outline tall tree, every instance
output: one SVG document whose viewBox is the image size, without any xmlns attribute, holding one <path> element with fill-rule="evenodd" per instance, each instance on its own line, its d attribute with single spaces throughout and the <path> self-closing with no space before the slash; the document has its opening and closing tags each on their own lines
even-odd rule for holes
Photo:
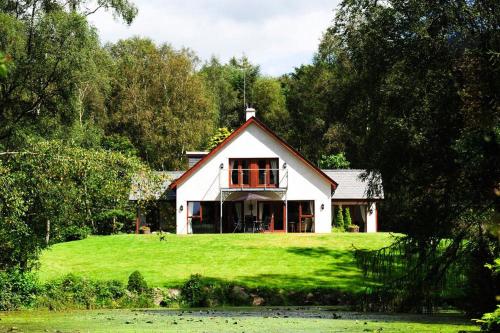
<svg viewBox="0 0 500 333">
<path fill-rule="evenodd" d="M 254 95 L 254 87 L 257 80 L 260 76 L 260 70 L 259 66 L 253 65 L 246 56 L 239 58 L 234 57 L 229 60 L 227 64 L 221 64 L 217 59 L 213 58 L 202 67 L 201 71 L 209 87 L 217 102 L 218 110 L 218 126 L 234 129 L 241 125 L 245 119 L 245 110 L 247 106 L 252 106 L 257 102 Z"/>
<path fill-rule="evenodd" d="M 498 103 L 500 90 L 500 34 L 498 30 L 500 8 L 497 0 L 424 2 L 360 0 L 344 0 L 333 25 L 327 32 L 319 53 L 323 60 L 333 63 L 341 80 L 335 83 L 336 89 L 350 93 L 354 97 L 345 103 L 346 125 L 359 153 L 357 158 L 370 170 L 380 171 L 384 182 L 385 204 L 391 214 L 385 218 L 409 236 L 395 246 L 408 256 L 397 285 L 387 283 L 403 308 L 421 309 L 429 305 L 441 293 L 450 269 L 460 261 L 460 271 L 467 279 L 466 295 L 460 304 L 472 311 L 480 311 L 493 305 L 495 283 L 485 264 L 490 263 L 499 250 L 498 240 L 489 236 L 485 229 L 488 224 L 495 223 L 493 211 L 498 209 L 498 182 L 500 178 L 500 111 Z"/>
<path fill-rule="evenodd" d="M 0 47 L 12 60 L 15 65 L 11 69 L 8 77 L 0 82 L 0 140 L 9 139 L 17 130 L 31 126 L 42 132 L 50 131 L 56 124 L 67 124 L 79 119 L 76 112 L 79 89 L 79 78 L 95 55 L 93 51 L 98 47 L 96 32 L 87 24 L 86 17 L 100 8 L 109 9 L 128 23 L 135 17 L 137 10 L 128 0 L 101 0 L 94 2 L 80 0 L 70 1 L 50 0 L 52 1 L 32 0 L 28 1 L 0 1 Z"/>
<path fill-rule="evenodd" d="M 108 47 L 117 68 L 113 74 L 112 93 L 108 106 L 109 120 L 106 127 L 108 132 L 126 135 L 138 149 L 141 157 L 156 169 L 179 169 L 185 167 L 185 150 L 202 148 L 213 131 L 216 115 L 212 95 L 208 92 L 203 80 L 196 70 L 198 60 L 190 50 L 175 50 L 169 45 L 156 46 L 152 41 L 147 39 L 135 38 L 121 41 Z"/>
<path fill-rule="evenodd" d="M 252 89 L 252 105 L 258 112 L 257 116 L 265 123 L 277 133 L 284 137 L 287 133 L 289 128 L 289 120 L 285 98 L 279 79 L 268 77 L 258 77 L 255 82 Z"/>
</svg>

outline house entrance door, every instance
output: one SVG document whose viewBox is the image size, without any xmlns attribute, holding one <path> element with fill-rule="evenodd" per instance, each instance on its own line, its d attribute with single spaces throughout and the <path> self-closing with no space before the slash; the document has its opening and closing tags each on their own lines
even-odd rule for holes
<svg viewBox="0 0 500 333">
<path fill-rule="evenodd" d="M 258 203 L 258 220 L 262 221 L 265 228 L 264 231 L 278 232 L 285 231 L 285 206 L 283 202 L 279 201 L 262 201 Z"/>
</svg>

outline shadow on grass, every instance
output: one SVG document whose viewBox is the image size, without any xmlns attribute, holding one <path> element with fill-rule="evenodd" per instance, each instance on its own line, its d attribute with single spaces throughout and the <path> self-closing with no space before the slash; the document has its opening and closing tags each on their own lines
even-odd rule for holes
<svg viewBox="0 0 500 333">
<path fill-rule="evenodd" d="M 318 289 L 325 288 L 348 292 L 357 292 L 374 282 L 364 278 L 360 269 L 357 266 L 353 255 L 353 251 L 347 250 L 343 251 L 337 250 L 333 250 L 323 247 L 293 247 L 286 250 L 291 254 L 308 258 L 315 258 L 324 257 L 328 258 L 329 263 L 327 267 L 311 271 L 308 266 L 304 272 L 298 270 L 296 274 L 281 274 L 277 273 L 241 276 L 235 279 L 245 284 L 253 286 L 266 286 L 270 287 L 304 291 L 310 289 Z M 310 263 L 306 260 L 304 260 L 304 266 Z"/>
</svg>

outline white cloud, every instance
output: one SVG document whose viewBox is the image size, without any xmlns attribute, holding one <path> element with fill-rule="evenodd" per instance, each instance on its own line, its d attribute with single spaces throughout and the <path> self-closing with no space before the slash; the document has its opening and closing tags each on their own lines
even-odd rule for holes
<svg viewBox="0 0 500 333">
<path fill-rule="evenodd" d="M 330 24 L 334 15 L 333 10 L 339 1 L 313 0 L 308 1 L 290 0 L 261 0 L 247 1 L 225 0 L 205 0 L 191 1 L 185 0 L 155 1 L 135 0 L 140 13 L 131 26 L 126 26 L 123 22 L 114 20 L 111 14 L 102 11 L 90 16 L 90 21 L 98 28 L 102 42 L 112 42 L 133 36 L 148 37 L 158 43 L 171 43 L 175 48 L 190 47 L 205 61 L 213 54 L 225 61 L 232 56 L 240 56 L 245 53 L 253 63 L 260 64 L 264 74 L 277 75 L 289 72 L 301 64 L 310 62 L 315 51 L 322 34 Z"/>
</svg>

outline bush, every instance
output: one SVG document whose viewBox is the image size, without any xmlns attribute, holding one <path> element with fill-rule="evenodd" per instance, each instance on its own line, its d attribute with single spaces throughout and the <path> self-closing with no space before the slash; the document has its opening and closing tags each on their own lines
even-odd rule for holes
<svg viewBox="0 0 500 333">
<path fill-rule="evenodd" d="M 127 232 L 131 231 L 129 226 L 131 226 L 135 216 L 133 213 L 125 210 L 117 209 L 111 209 L 113 210 L 108 210 L 101 213 L 96 217 L 96 233 L 100 235 L 107 235 L 116 234 L 120 232 Z"/>
<path fill-rule="evenodd" d="M 340 205 L 338 209 L 337 208 L 336 222 L 336 224 L 335 222 L 337 228 L 342 231 L 346 231 L 345 230 L 344 220 L 342 212 L 342 208 Z"/>
<path fill-rule="evenodd" d="M 183 302 L 189 306 L 194 307 L 201 307 L 207 305 L 208 293 L 208 289 L 206 284 L 202 279 L 201 275 L 197 274 L 191 276 L 184 284 L 181 288 L 181 298 Z"/>
<path fill-rule="evenodd" d="M 481 330 L 485 332 L 500 332 L 500 305 L 498 305 L 496 310 L 493 312 L 489 313 L 485 313 L 481 319 L 476 321 L 481 324 Z"/>
<path fill-rule="evenodd" d="M 15 310 L 20 308 L 24 308 L 32 306 L 40 289 L 36 276 L 32 273 L 25 273 L 15 270 L 17 271 L 0 272 L 0 310 L 2 311 Z"/>
<path fill-rule="evenodd" d="M 351 224 L 352 226 L 352 221 L 350 213 L 350 210 L 347 206 L 344 210 L 344 222 L 345 228 L 348 228 Z"/>
<path fill-rule="evenodd" d="M 86 238 L 90 235 L 91 231 L 89 227 L 85 226 L 69 226 L 64 229 L 62 237 L 64 242 L 70 241 L 81 240 Z"/>
<path fill-rule="evenodd" d="M 135 291 L 131 292 L 119 281 L 114 280 L 106 281 L 102 281 L 92 280 L 69 274 L 60 279 L 51 281 L 45 284 L 43 290 L 37 300 L 36 306 L 54 310 L 77 309 L 114 308 L 121 308 L 152 307 L 154 304 L 152 294 L 148 292 L 144 292 L 139 293 Z"/>
<path fill-rule="evenodd" d="M 136 292 L 139 294 L 141 294 L 148 291 L 149 289 L 147 283 L 142 275 L 139 271 L 134 271 L 129 277 L 128 282 L 127 289 L 132 292 Z"/>
</svg>

